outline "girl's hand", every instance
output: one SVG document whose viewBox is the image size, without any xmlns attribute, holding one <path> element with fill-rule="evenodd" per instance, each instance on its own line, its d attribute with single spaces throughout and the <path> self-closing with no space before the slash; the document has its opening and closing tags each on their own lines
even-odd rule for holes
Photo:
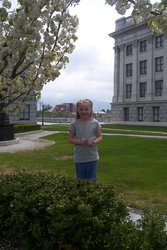
<svg viewBox="0 0 167 250">
<path fill-rule="evenodd" d="M 80 145 L 81 143 L 82 145 L 87 143 L 87 139 L 83 137 L 81 137 L 80 141 Z"/>
<path fill-rule="evenodd" d="M 89 146 L 96 146 L 97 142 L 94 140 L 90 141 L 88 141 L 87 144 Z"/>
</svg>

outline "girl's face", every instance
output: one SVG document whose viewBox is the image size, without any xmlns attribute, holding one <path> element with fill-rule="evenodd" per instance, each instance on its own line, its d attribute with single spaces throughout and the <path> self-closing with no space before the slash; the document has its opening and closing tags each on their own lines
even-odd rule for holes
<svg viewBox="0 0 167 250">
<path fill-rule="evenodd" d="M 80 103 L 78 106 L 77 111 L 79 116 L 81 120 L 88 120 L 89 119 L 91 115 L 91 111 L 90 104 L 85 102 L 86 103 Z"/>
</svg>

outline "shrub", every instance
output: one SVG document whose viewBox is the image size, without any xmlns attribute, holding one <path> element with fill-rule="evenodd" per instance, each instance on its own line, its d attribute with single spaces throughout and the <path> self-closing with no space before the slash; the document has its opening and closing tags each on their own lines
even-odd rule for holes
<svg viewBox="0 0 167 250">
<path fill-rule="evenodd" d="M 42 127 L 38 124 L 15 124 L 14 127 L 14 133 L 19 133 L 32 131 L 36 130 L 40 130 L 41 128 Z"/>
<path fill-rule="evenodd" d="M 166 234 L 163 228 L 163 221 L 159 222 L 158 218 L 148 216 L 142 219 L 142 225 L 141 223 L 136 226 L 128 219 L 126 205 L 115 192 L 111 185 L 94 184 L 88 181 L 78 182 L 64 176 L 60 176 L 47 173 L 26 173 L 24 172 L 11 175 L 0 175 L 0 183 L 1 187 L 0 194 L 0 232 L 16 239 L 23 247 L 23 249 L 40 250 L 71 250 L 99 250 L 106 249 L 110 250 L 139 249 L 145 250 L 160 249 L 166 250 L 167 240 Z M 150 243 L 152 248 L 147 248 Z"/>
</svg>

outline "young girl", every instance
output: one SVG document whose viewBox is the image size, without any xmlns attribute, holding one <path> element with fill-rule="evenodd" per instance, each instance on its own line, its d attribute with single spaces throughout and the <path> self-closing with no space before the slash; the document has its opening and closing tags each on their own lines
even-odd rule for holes
<svg viewBox="0 0 167 250">
<path fill-rule="evenodd" d="M 96 119 L 92 118 L 93 109 L 93 105 L 92 101 L 88 99 L 83 99 L 85 100 L 81 100 L 76 103 L 76 120 L 71 123 L 69 135 L 69 142 L 73 144 L 74 144 L 74 158 L 76 170 L 76 175 L 78 179 L 87 179 L 96 180 L 97 164 L 97 162 L 99 159 L 98 149 L 97 144 L 101 142 L 102 141 L 102 137 L 100 125 Z"/>
</svg>

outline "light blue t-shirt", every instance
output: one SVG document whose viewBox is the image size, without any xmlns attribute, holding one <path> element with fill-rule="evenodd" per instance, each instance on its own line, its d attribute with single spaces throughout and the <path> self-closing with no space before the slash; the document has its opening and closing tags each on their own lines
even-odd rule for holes
<svg viewBox="0 0 167 250">
<path fill-rule="evenodd" d="M 87 121 L 81 121 L 78 119 L 77 119 L 71 123 L 70 128 L 70 132 L 74 133 L 74 134 L 77 139 L 81 139 L 83 137 L 90 141 L 96 138 L 97 131 L 101 130 L 100 129 L 100 125 L 98 121 L 92 118 L 93 119 L 91 119 Z M 78 163 L 85 162 L 87 162 L 99 160 L 98 147 L 97 145 L 92 147 L 93 146 L 89 146 L 86 144 L 82 145 L 76 144 L 74 146 L 74 161 Z"/>
</svg>

